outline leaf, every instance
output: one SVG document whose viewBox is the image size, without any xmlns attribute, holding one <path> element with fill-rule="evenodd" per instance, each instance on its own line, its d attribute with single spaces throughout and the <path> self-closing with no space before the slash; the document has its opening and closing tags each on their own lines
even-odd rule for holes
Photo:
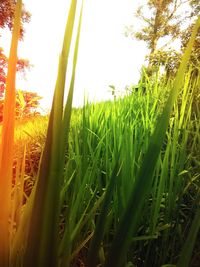
<svg viewBox="0 0 200 267">
<path fill-rule="evenodd" d="M 18 42 L 20 33 L 20 26 L 22 5 L 22 1 L 18 0 L 16 6 L 14 18 L 14 24 L 10 52 L 8 64 L 8 71 L 6 83 L 5 100 L 4 104 L 3 119 L 1 142 L 0 151 L 0 201 L 1 205 L 0 220 L 0 266 L 9 266 L 9 255 L 10 245 L 9 234 L 11 231 L 9 224 L 9 221 L 11 209 L 11 199 L 12 177 L 13 156 L 14 134 L 15 107 L 15 83 L 16 75 L 17 53 Z"/>
<path fill-rule="evenodd" d="M 163 143 L 168 125 L 171 111 L 184 82 L 184 75 L 187 69 L 187 65 L 190 57 L 197 32 L 200 25 L 200 17 L 199 17 L 194 27 L 191 38 L 186 49 L 181 62 L 179 69 L 175 78 L 173 87 L 165 105 L 162 113 L 157 122 L 154 132 L 151 137 L 148 149 L 146 153 L 137 178 L 136 184 L 133 190 L 120 224 L 117 231 L 113 242 L 107 259 L 104 267 L 116 266 L 114 267 L 121 267 L 123 266 L 127 251 L 131 243 L 132 235 L 136 233 L 137 227 L 142 213 L 142 209 L 144 202 L 150 191 L 153 178 L 154 170 L 156 166 L 161 147 Z"/>
</svg>

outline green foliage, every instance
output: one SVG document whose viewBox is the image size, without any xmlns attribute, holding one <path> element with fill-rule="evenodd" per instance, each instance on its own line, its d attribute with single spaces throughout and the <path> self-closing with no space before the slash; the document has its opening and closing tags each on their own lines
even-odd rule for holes
<svg viewBox="0 0 200 267">
<path fill-rule="evenodd" d="M 7 267 L 29 266 L 45 267 L 86 266 L 93 267 L 100 266 L 169 266 L 189 264 L 198 234 L 199 226 L 199 216 L 200 178 L 199 174 L 200 112 L 195 102 L 200 79 L 199 73 L 193 76 L 193 67 L 187 67 L 197 31 L 200 25 L 200 17 L 197 22 L 174 80 L 167 83 L 157 80 L 149 80 L 144 69 L 138 91 L 123 98 L 97 104 L 85 103 L 83 109 L 72 110 L 72 103 L 82 16 L 82 6 L 79 17 L 72 66 L 71 79 L 66 103 L 64 103 L 64 94 L 66 75 L 68 71 L 68 62 L 77 7 L 77 0 L 72 0 L 71 4 L 60 58 L 53 102 L 46 133 L 43 119 L 30 121 L 23 125 L 19 122 L 14 141 L 14 112 L 15 106 L 14 91 L 15 73 L 9 71 L 8 88 L 5 106 L 5 118 L 1 134 L 0 167 L 0 195 L 2 206 L 0 216 L 1 230 L 0 241 L 0 265 Z M 17 57 L 16 52 L 20 26 L 20 0 L 19 0 L 14 30 L 10 61 L 10 65 L 16 70 Z M 34 168 L 33 161 L 37 160 L 38 170 L 31 174 L 26 170 L 27 162 Z M 27 177 L 32 175 L 33 180 L 27 195 L 25 191 Z M 13 162 L 15 151 L 19 152 L 15 162 L 13 179 L 11 182 Z M 145 77 L 146 92 L 142 93 L 143 77 Z M 11 106 L 12 116 L 8 115 Z M 25 103 L 21 95 L 21 103 Z M 36 150 L 29 149 L 32 145 Z M 9 160 L 4 163 L 4 157 Z"/>
<path fill-rule="evenodd" d="M 144 155 L 148 149 L 151 136 L 154 131 L 158 117 L 162 113 L 170 87 L 166 88 L 166 84 L 160 84 L 156 87 L 149 82 L 146 95 L 139 92 L 113 102 L 105 102 L 97 104 L 86 104 L 83 109 L 72 110 L 72 115 L 68 147 L 68 151 L 65 156 L 64 179 L 60 194 L 62 202 L 61 215 L 59 223 L 60 227 L 59 256 L 63 263 L 67 261 L 70 267 L 81 263 L 88 267 L 87 257 L 90 245 L 98 248 L 94 254 L 91 246 L 90 250 L 90 257 L 92 256 L 96 263 L 95 267 L 99 264 L 104 264 L 114 237 L 121 221 L 129 200 L 131 192 L 136 186 L 137 178 L 144 159 Z M 147 265 L 158 267 L 162 265 L 173 266 L 176 262 L 192 222 L 198 203 L 200 182 L 198 157 L 199 153 L 199 113 L 193 109 L 195 88 L 189 81 L 191 72 L 186 75 L 183 88 L 174 107 L 159 156 L 148 196 L 141 211 L 137 231 L 132 237 L 131 245 L 126 257 L 128 266 Z M 28 143 L 35 139 L 35 149 L 38 142 L 43 146 L 45 133 L 42 129 L 43 119 L 32 126 L 29 122 L 29 128 L 21 126 L 22 136 Z M 101 243 L 92 240 L 96 235 L 100 236 Z M 144 182 L 138 191 L 145 189 Z M 34 132 L 41 127 L 41 133 Z"/>
<path fill-rule="evenodd" d="M 177 267 L 185 267 L 189 266 L 192 253 L 196 239 L 197 238 L 200 227 L 200 209 L 198 206 L 198 208 L 195 215 L 193 222 L 186 241 L 183 247 Z"/>
<path fill-rule="evenodd" d="M 197 34 L 196 40 L 195 41 L 191 58 L 191 63 L 197 70 L 200 66 L 200 29 Z M 182 47 L 180 48 L 184 49 L 188 43 L 191 36 L 191 34 L 193 25 L 192 23 L 182 35 L 181 37 Z"/>
<path fill-rule="evenodd" d="M 110 255 L 109 255 L 105 265 L 106 267 L 113 266 L 123 266 L 127 250 L 131 243 L 131 238 L 136 232 L 144 203 L 150 191 L 154 176 L 153 175 L 155 170 L 159 155 L 165 136 L 169 121 L 171 111 L 178 95 L 183 85 L 184 81 L 184 75 L 186 72 L 188 63 L 194 42 L 197 31 L 200 26 L 200 17 L 195 26 L 192 36 L 182 59 L 182 61 L 177 74 L 174 81 L 173 87 L 168 98 L 161 115 L 158 120 L 153 133 L 149 141 L 149 145 L 142 164 L 140 168 L 134 189 L 132 190 L 130 198 L 120 224 L 112 245 Z"/>
<path fill-rule="evenodd" d="M 193 1 L 189 0 L 185 1 L 180 0 L 176 1 L 165 1 L 147 1 L 146 10 L 144 6 L 140 6 L 136 12 L 136 16 L 140 19 L 144 26 L 138 31 L 134 31 L 133 27 L 127 27 L 126 35 L 130 34 L 139 41 L 145 41 L 150 52 L 146 57 L 148 61 L 148 67 L 147 72 L 149 76 L 151 76 L 158 71 L 160 66 L 164 66 L 167 79 L 174 77 L 178 69 L 183 52 L 191 35 L 193 26 L 195 19 L 198 15 L 199 5 L 198 1 Z M 199 42 L 197 37 L 193 50 L 193 53 L 191 59 L 194 64 L 199 56 Z M 182 47 L 181 51 L 174 50 L 171 46 L 175 40 L 180 40 Z M 162 46 L 158 48 L 159 41 L 163 42 Z M 185 8 L 185 12 L 181 11 Z"/>
<path fill-rule="evenodd" d="M 139 7 L 136 12 L 136 16 L 144 22 L 145 26 L 139 31 L 134 33 L 136 39 L 143 40 L 147 43 L 148 47 L 150 50 L 150 54 L 153 54 L 157 47 L 158 40 L 166 36 L 170 36 L 174 39 L 180 35 L 181 17 L 178 13 L 179 9 L 182 5 L 182 0 L 176 1 L 170 0 L 168 1 L 162 0 L 160 1 L 147 1 L 147 6 L 149 10 L 149 15 L 144 15 L 142 6 Z"/>
<path fill-rule="evenodd" d="M 66 104 L 64 110 L 63 108 L 65 81 L 67 66 L 73 31 L 76 11 L 76 1 L 72 0 L 67 21 L 58 70 L 58 75 L 56 83 L 52 107 L 50 115 L 46 141 L 39 171 L 38 179 L 32 192 L 34 196 L 31 210 L 26 212 L 30 212 L 30 224 L 27 230 L 26 246 L 23 261 L 24 266 L 57 266 L 60 260 L 58 256 L 59 235 L 59 220 L 61 204 L 60 201 L 60 193 L 63 177 L 64 154 L 68 139 L 68 135 L 70 123 L 72 100 L 76 66 L 80 31 L 81 19 L 81 14 L 80 17 L 75 46 L 74 53 L 71 81 Z M 17 252 L 14 256 L 16 263 L 17 261 Z M 69 259 L 67 258 L 66 264 Z"/>
</svg>

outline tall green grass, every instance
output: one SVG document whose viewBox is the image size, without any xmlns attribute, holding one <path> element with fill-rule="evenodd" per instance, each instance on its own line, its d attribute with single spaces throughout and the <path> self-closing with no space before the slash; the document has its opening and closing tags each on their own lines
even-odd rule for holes
<svg viewBox="0 0 200 267">
<path fill-rule="evenodd" d="M 114 103 L 108 102 L 97 104 L 88 104 L 82 109 L 72 111 L 74 123 L 71 127 L 64 171 L 64 181 L 61 190 L 61 196 L 62 206 L 60 222 L 60 234 L 59 257 L 68 260 L 68 265 L 76 266 L 78 259 L 86 264 L 90 240 L 96 235 L 100 236 L 101 240 L 99 248 L 95 254 L 96 265 L 105 263 L 111 244 L 123 215 L 123 211 L 127 206 L 131 193 L 136 183 L 140 167 L 142 163 L 158 118 L 162 111 L 167 93 L 164 96 L 162 84 L 156 90 L 153 85 L 145 95 L 135 94 L 118 100 Z M 194 99 L 194 92 L 190 85 L 190 72 L 185 77 L 185 85 L 174 108 L 155 169 L 149 196 L 146 197 L 137 232 L 132 236 L 130 248 L 127 253 L 127 264 L 145 265 L 160 266 L 165 263 L 174 264 L 178 261 L 178 257 L 191 224 L 198 204 L 199 188 L 199 165 L 193 161 L 198 159 L 198 152 L 199 136 L 197 128 L 200 120 L 192 119 L 194 115 L 200 117 L 192 108 Z M 108 202 L 104 204 L 105 192 L 115 183 L 111 193 L 107 195 Z M 102 214 L 102 208 L 105 204 L 107 213 Z M 99 227 L 100 231 L 93 232 Z M 184 121 L 179 121 L 182 116 Z"/>
<path fill-rule="evenodd" d="M 178 95 L 184 83 L 184 79 L 187 68 L 188 62 L 190 57 L 197 32 L 200 25 L 200 17 L 195 26 L 190 40 L 183 56 L 182 61 L 179 68 L 177 73 L 169 96 L 162 112 L 155 127 L 155 129 L 150 139 L 149 145 L 140 168 L 134 189 L 132 190 L 130 198 L 121 222 L 118 229 L 107 261 L 105 265 L 106 267 L 110 266 L 114 266 L 119 267 L 124 265 L 124 261 L 127 250 L 131 243 L 131 236 L 136 232 L 141 215 L 142 209 L 145 201 L 150 191 L 153 180 L 153 176 L 159 155 L 166 133 L 169 121 L 170 115 Z M 177 142 L 176 135 L 173 136 L 173 141 Z M 174 202 L 173 194 L 170 200 Z M 170 187 L 171 191 L 173 186 L 171 182 Z M 172 171 L 172 179 L 174 175 L 174 171 Z M 172 151 L 174 158 L 176 154 Z"/>
<path fill-rule="evenodd" d="M 93 104 L 85 103 L 84 109 L 72 110 L 73 93 L 82 15 L 82 6 L 80 9 L 73 61 L 71 81 L 66 103 L 64 103 L 64 90 L 69 57 L 77 10 L 77 1 L 72 0 L 65 32 L 63 47 L 60 57 L 57 79 L 51 112 L 49 118 L 45 143 L 44 142 L 45 128 L 37 134 L 30 121 L 24 127 L 19 125 L 15 135 L 21 148 L 14 146 L 13 122 L 11 140 L 13 149 L 17 149 L 15 175 L 13 183 L 10 175 L 8 200 L 12 205 L 5 218 L 1 217 L 6 233 L 0 240 L 2 266 L 42 266 L 86 266 L 90 267 L 103 266 L 146 266 L 179 265 L 189 265 L 199 228 L 199 198 L 200 194 L 199 159 L 199 146 L 200 142 L 199 127 L 200 114 L 195 102 L 198 80 L 194 82 L 191 69 L 187 66 L 200 21 L 198 19 L 175 80 L 167 84 L 157 80 L 148 82 L 145 94 L 139 91 L 116 101 Z M 31 194 L 25 197 L 24 188 L 29 174 L 26 167 L 34 156 L 40 161 L 38 173 L 31 173 L 33 183 L 30 188 Z M 43 152 L 29 149 L 39 144 Z M 8 137 L 2 134 L 2 144 Z M 35 120 L 33 124 L 41 125 L 40 120 Z M 6 154 L 6 151 L 1 153 L 1 161 Z M 12 160 L 9 166 L 9 171 L 12 167 Z M 13 153 L 9 152 L 12 159 Z"/>
</svg>

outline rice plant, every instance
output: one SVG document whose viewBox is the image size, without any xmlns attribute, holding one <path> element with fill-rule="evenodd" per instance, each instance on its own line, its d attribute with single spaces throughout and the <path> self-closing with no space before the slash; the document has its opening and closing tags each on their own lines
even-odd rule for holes
<svg viewBox="0 0 200 267">
<path fill-rule="evenodd" d="M 72 103 L 83 7 L 77 8 L 77 0 L 71 2 L 58 69 L 58 73 L 51 111 L 48 118 L 36 118 L 23 124 L 16 124 L 14 133 L 15 73 L 21 9 L 21 0 L 17 1 L 7 84 L 7 93 L 1 137 L 0 160 L 0 200 L 3 204 L 0 216 L 0 266 L 23 266 L 54 267 L 83 266 L 90 267 L 103 266 L 107 267 L 142 266 L 190 266 L 198 260 L 199 244 L 197 236 L 199 231 L 200 164 L 199 160 L 200 144 L 200 114 L 195 93 L 199 86 L 200 74 L 194 82 L 191 68 L 188 63 L 196 33 L 200 25 L 200 17 L 196 23 L 192 36 L 183 56 L 181 64 L 175 79 L 167 84 L 158 80 L 147 82 L 145 95 L 141 90 L 114 101 L 109 101 L 96 104 L 86 102 L 83 108 L 72 110 Z M 64 103 L 64 91 L 70 51 L 74 53 L 71 80 L 66 103 Z M 76 15 L 78 19 L 74 51 L 71 47 Z M 11 103 L 13 108 L 9 111 Z"/>
</svg>

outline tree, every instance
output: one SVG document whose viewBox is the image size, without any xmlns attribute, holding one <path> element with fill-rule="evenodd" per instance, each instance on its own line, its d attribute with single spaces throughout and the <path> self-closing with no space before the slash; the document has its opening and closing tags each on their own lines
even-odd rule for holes
<svg viewBox="0 0 200 267">
<path fill-rule="evenodd" d="M 33 112 L 37 112 L 37 109 L 39 105 L 39 100 L 42 98 L 36 94 L 38 93 L 17 90 L 16 97 L 16 117 L 19 118 L 30 116 Z M 8 27 L 9 30 L 12 30 L 13 26 L 13 21 L 16 2 L 15 0 L 0 0 L 0 28 L 2 29 Z M 8 59 L 5 55 L 2 47 L 0 47 L 0 123 L 3 119 L 4 94 L 6 79 L 6 75 L 8 63 Z M 31 16 L 29 12 L 25 8 L 23 4 L 22 15 L 22 21 L 20 35 L 22 40 L 23 39 L 25 31 L 24 27 L 24 23 L 29 22 Z M 30 68 L 29 60 L 23 59 L 18 59 L 17 66 L 17 71 L 25 74 L 26 70 Z"/>
<path fill-rule="evenodd" d="M 3 29 L 7 27 L 11 30 L 12 30 L 13 24 L 13 20 L 16 2 L 15 0 L 1 0 L 0 3 L 0 28 Z M 4 93 L 6 77 L 6 73 L 8 60 L 4 53 L 3 49 L 4 48 L 0 47 L 0 98 L 2 98 Z M 23 4 L 22 18 L 21 31 L 21 39 L 23 38 L 24 34 L 24 23 L 29 22 L 31 15 L 25 8 Z M 18 61 L 18 65 L 17 67 L 18 71 L 24 72 L 27 67 L 28 69 L 29 65 L 29 64 L 28 60 L 20 59 Z M 0 36 L 1 38 L 1 33 Z"/>
<path fill-rule="evenodd" d="M 21 119 L 29 117 L 36 114 L 40 114 L 38 110 L 38 108 L 40 105 L 39 100 L 43 99 L 37 93 L 33 92 L 32 92 L 17 90 L 16 97 L 16 119 L 20 120 Z M 4 98 L 0 99 L 0 123 L 1 123 L 3 119 L 3 116 Z"/>
<path fill-rule="evenodd" d="M 37 109 L 39 106 L 39 100 L 42 98 L 36 94 L 38 93 L 25 91 L 17 90 L 16 95 L 16 118 L 20 118 L 29 116 L 33 113 L 37 113 Z M 4 95 L 6 79 L 6 73 L 8 62 L 8 58 L 4 55 L 2 47 L 1 49 L 0 47 L 0 122 L 2 122 L 3 118 Z M 25 74 L 26 70 L 30 68 L 29 60 L 19 59 L 17 63 L 17 71 Z"/>
<path fill-rule="evenodd" d="M 140 41 L 145 41 L 150 51 L 148 57 L 148 73 L 150 76 L 154 72 L 158 65 L 165 64 L 167 59 L 170 62 L 169 67 L 169 71 L 172 63 L 167 57 L 172 58 L 175 53 L 173 49 L 169 50 L 165 50 L 172 42 L 181 36 L 183 23 L 183 17 L 185 22 L 189 17 L 189 11 L 181 12 L 181 8 L 185 5 L 189 4 L 191 0 L 147 0 L 148 15 L 144 11 L 144 7 L 142 6 L 139 7 L 136 12 L 136 17 L 140 19 L 145 25 L 138 31 L 134 31 L 130 32 L 130 28 L 126 28 L 129 30 L 126 34 L 130 34 Z M 158 48 L 159 41 L 164 41 L 163 47 Z M 170 37 L 168 41 L 165 37 Z M 178 58 L 177 53 L 176 56 Z"/>
<path fill-rule="evenodd" d="M 33 114 L 38 114 L 39 100 L 43 99 L 35 92 L 31 92 L 18 90 L 17 92 L 16 99 L 16 117 L 19 119 L 26 117 L 28 117 Z"/>
<path fill-rule="evenodd" d="M 15 0 L 1 0 L 0 3 L 0 28 L 4 28 L 7 27 L 11 30 L 12 30 L 13 24 L 13 20 L 15 8 L 16 2 Z M 24 23 L 28 21 L 29 23 L 31 15 L 25 8 L 23 4 L 22 13 L 22 17 L 21 34 L 21 38 L 23 38 L 24 32 Z"/>
<path fill-rule="evenodd" d="M 6 74 L 8 63 L 8 59 L 5 55 L 3 51 L 3 48 L 0 47 L 0 99 L 3 98 L 4 94 L 6 79 Z M 25 75 L 26 70 L 30 69 L 31 66 L 28 60 L 26 59 L 19 59 L 17 63 L 17 71 L 23 73 Z"/>
</svg>

